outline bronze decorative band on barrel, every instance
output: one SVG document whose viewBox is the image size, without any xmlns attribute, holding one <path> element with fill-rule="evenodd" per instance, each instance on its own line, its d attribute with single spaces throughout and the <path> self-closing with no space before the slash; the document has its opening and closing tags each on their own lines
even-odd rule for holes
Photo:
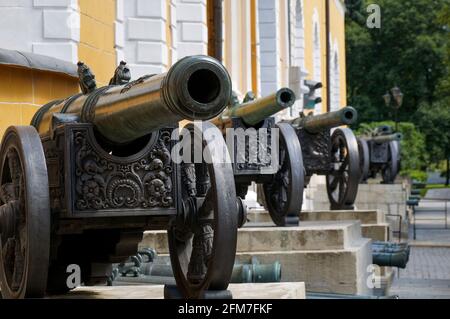
<svg viewBox="0 0 450 319">
<path fill-rule="evenodd" d="M 113 86 L 106 86 L 101 88 L 100 88 L 89 94 L 83 105 L 81 112 L 81 121 L 85 123 L 91 123 L 94 121 L 95 115 L 95 107 L 101 95 L 102 95 L 112 87 Z"/>
<path fill-rule="evenodd" d="M 79 98 L 79 97 L 83 95 L 83 93 L 79 93 L 79 94 L 73 96 L 67 99 L 60 113 L 64 114 L 65 113 L 66 113 L 68 109 L 75 100 Z"/>
<path fill-rule="evenodd" d="M 37 129 L 41 121 L 43 116 L 54 106 L 62 102 L 64 100 L 57 100 L 48 103 L 44 105 L 37 111 L 33 117 L 30 125 L 34 126 Z"/>
</svg>

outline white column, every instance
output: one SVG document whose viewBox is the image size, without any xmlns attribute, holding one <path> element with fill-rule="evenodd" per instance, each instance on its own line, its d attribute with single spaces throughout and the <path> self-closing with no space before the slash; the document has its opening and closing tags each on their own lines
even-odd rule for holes
<svg viewBox="0 0 450 319">
<path fill-rule="evenodd" d="M 0 3 L 0 40 L 1 46 L 7 49 L 36 53 L 56 58 L 76 64 L 78 57 L 78 44 L 80 40 L 80 18 L 78 4 L 78 0 L 2 0 Z"/>
<path fill-rule="evenodd" d="M 279 53 L 277 37 L 277 22 L 278 0 L 259 0 L 258 8 L 259 22 L 260 50 L 261 95 L 266 96 L 272 93 L 278 89 L 280 81 L 279 76 Z"/>
<path fill-rule="evenodd" d="M 117 59 L 126 61 L 131 71 L 133 79 L 148 74 L 159 74 L 165 72 L 169 66 L 168 56 L 167 33 L 167 4 L 166 0 L 117 0 L 116 21 L 116 41 Z"/>
<path fill-rule="evenodd" d="M 208 40 L 207 17 L 207 7 L 206 0 L 177 0 L 177 22 L 178 42 L 177 44 L 178 58 L 182 58 L 190 55 L 207 54 L 208 50 Z"/>
</svg>

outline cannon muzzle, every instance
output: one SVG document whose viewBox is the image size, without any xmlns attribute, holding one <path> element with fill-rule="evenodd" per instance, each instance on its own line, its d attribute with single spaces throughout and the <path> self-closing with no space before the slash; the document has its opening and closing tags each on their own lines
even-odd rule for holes
<svg viewBox="0 0 450 319">
<path fill-rule="evenodd" d="M 349 125 L 354 124 L 357 120 L 357 111 L 352 107 L 346 107 L 338 111 L 331 112 L 319 115 L 311 115 L 304 117 L 298 118 L 291 123 L 298 128 L 302 128 L 312 134 L 318 133 L 326 129 L 330 129 L 336 127 L 344 125 Z"/>
<path fill-rule="evenodd" d="M 282 88 L 277 92 L 266 97 L 235 106 L 231 106 L 219 117 L 215 118 L 212 122 L 219 126 L 226 126 L 231 120 L 231 118 L 241 118 L 244 123 L 249 126 L 254 126 L 260 123 L 269 117 L 281 111 L 294 105 L 296 98 L 295 94 L 290 88 Z"/>
<path fill-rule="evenodd" d="M 378 127 L 374 130 L 376 136 L 377 135 L 389 135 L 393 134 L 393 130 L 391 126 L 385 125 Z"/>
<path fill-rule="evenodd" d="M 100 134 L 110 142 L 123 144 L 131 142 L 165 126 L 174 125 L 183 120 L 208 120 L 220 114 L 229 102 L 231 97 L 231 79 L 225 68 L 215 59 L 205 56 L 191 56 L 180 60 L 165 74 L 144 77 L 124 85 L 110 86 L 98 89 L 89 94 L 71 97 L 63 101 L 55 102 L 44 107 L 37 113 L 32 123 L 38 130 L 40 134 L 47 134 L 51 128 L 52 115 L 56 113 L 68 113 L 77 115 L 81 122 L 92 123 Z"/>
<path fill-rule="evenodd" d="M 395 133 L 397 134 L 386 135 L 374 136 L 369 138 L 368 140 L 379 144 L 392 142 L 393 141 L 401 141 L 401 140 L 403 137 L 404 136 L 400 133 Z"/>
</svg>

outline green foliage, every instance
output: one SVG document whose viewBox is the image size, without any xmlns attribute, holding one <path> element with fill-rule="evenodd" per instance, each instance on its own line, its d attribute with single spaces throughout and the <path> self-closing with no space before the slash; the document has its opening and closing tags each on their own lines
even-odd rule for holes
<svg viewBox="0 0 450 319">
<path fill-rule="evenodd" d="M 403 138 L 401 142 L 401 160 L 402 170 L 401 175 L 406 176 L 412 176 L 413 172 L 417 176 L 419 176 L 418 171 L 425 172 L 428 158 L 425 147 L 425 136 L 420 132 L 417 129 L 413 123 L 399 123 L 399 132 L 403 133 Z M 396 123 L 389 121 L 381 122 L 363 123 L 356 132 L 357 135 L 364 135 L 369 130 L 371 130 L 383 125 L 386 125 L 394 127 Z"/>
<path fill-rule="evenodd" d="M 448 102 L 444 101 L 437 103 L 431 107 L 427 105 L 422 106 L 418 113 L 418 126 L 420 130 L 426 137 L 426 149 L 428 154 L 430 154 L 430 163 L 438 164 L 444 159 L 450 158 L 450 104 L 450 99 Z"/>
<path fill-rule="evenodd" d="M 396 85 L 400 87 L 405 95 L 404 107 L 400 111 L 400 119 L 404 121 L 410 120 L 422 101 L 435 102 L 437 86 L 447 74 L 447 67 L 444 63 L 446 54 L 446 44 L 449 40 L 448 35 L 440 21 L 442 9 L 447 0 L 416 0 L 412 1 L 384 0 L 378 0 L 374 1 L 364 0 L 361 9 L 361 14 L 367 16 L 365 9 L 369 4 L 375 3 L 381 6 L 382 12 L 382 29 L 370 29 L 349 19 L 347 26 L 347 49 L 349 88 L 349 104 L 357 107 L 363 121 L 374 120 L 373 115 L 376 114 L 375 120 L 383 120 L 391 118 L 390 110 L 386 108 L 381 97 L 389 89 Z M 363 100 L 367 104 L 360 104 Z"/>
<path fill-rule="evenodd" d="M 416 127 L 409 132 L 416 136 L 422 145 L 417 145 L 408 151 L 410 155 L 405 154 L 407 165 L 406 170 L 422 169 L 424 163 L 438 162 L 449 156 L 450 130 L 450 0 L 347 0 L 348 14 L 346 25 L 347 53 L 348 104 L 354 106 L 358 111 L 361 122 L 368 123 L 372 121 L 381 122 L 394 119 L 394 110 L 386 106 L 382 97 L 392 86 L 399 86 L 404 94 L 404 103 L 398 115 L 400 121 L 414 123 Z M 368 17 L 366 7 L 373 2 L 381 6 L 382 29 L 368 29 L 360 17 Z M 412 154 L 419 156 L 417 160 L 412 159 Z M 406 127 L 402 128 L 409 131 Z"/>
<path fill-rule="evenodd" d="M 411 179 L 416 182 L 420 182 L 424 183 L 426 182 L 428 177 L 426 172 L 425 171 L 417 170 L 413 170 L 409 171 L 409 174 L 408 174 Z"/>
</svg>

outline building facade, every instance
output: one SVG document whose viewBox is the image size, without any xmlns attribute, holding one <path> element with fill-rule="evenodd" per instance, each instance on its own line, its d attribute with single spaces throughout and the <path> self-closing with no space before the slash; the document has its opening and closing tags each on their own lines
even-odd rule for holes
<svg viewBox="0 0 450 319">
<path fill-rule="evenodd" d="M 1 0 L 0 5 L 0 45 L 2 49 L 39 54 L 74 64 L 79 60 L 88 64 L 93 70 L 100 85 L 107 84 L 120 60 L 126 60 L 134 78 L 144 75 L 164 72 L 183 56 L 208 53 L 208 7 L 211 0 Z M 344 22 L 345 12 L 342 0 L 223 0 L 223 62 L 231 74 L 235 91 L 242 96 L 251 89 L 259 96 L 265 96 L 282 87 L 290 87 L 297 93 L 298 101 L 292 110 L 287 110 L 277 117 L 294 117 L 302 110 L 303 79 L 321 80 L 325 87 L 319 92 L 324 102 L 315 108 L 318 113 L 327 111 L 328 95 L 331 102 L 329 108 L 333 110 L 346 105 L 346 74 Z M 67 73 L 61 80 L 61 73 L 45 70 L 30 70 L 27 66 L 9 65 L 0 61 L 0 133 L 9 125 L 28 123 L 32 113 L 49 99 L 58 98 L 77 92 L 74 77 Z M 327 83 L 327 65 L 329 69 L 330 83 Z M 15 98 L 11 97 L 11 90 L 15 92 Z"/>
<path fill-rule="evenodd" d="M 212 42 L 209 32 L 213 28 L 211 8 L 216 0 L 0 0 L 0 123 L 0 138 L 9 125 L 29 124 L 34 113 L 39 107 L 52 100 L 64 98 L 79 91 L 76 75 L 76 63 L 80 60 L 89 65 L 95 74 L 99 86 L 107 85 L 120 61 L 127 61 L 134 79 L 146 74 L 163 73 L 178 60 L 189 55 L 208 54 Z M 257 96 L 266 96 L 283 87 L 290 87 L 296 93 L 298 100 L 294 107 L 277 114 L 278 119 L 297 117 L 303 109 L 304 80 L 308 79 L 323 82 L 323 89 L 317 92 L 324 102 L 316 106 L 315 112 L 320 113 L 346 106 L 345 11 L 343 0 L 222 0 L 222 29 L 223 33 L 222 52 L 223 62 L 231 74 L 234 89 L 241 98 L 249 91 L 254 91 Z M 305 197 L 305 209 L 309 207 L 308 194 L 313 193 L 317 184 L 324 183 L 323 179 L 314 177 Z M 249 202 L 256 202 L 256 191 L 249 192 Z"/>
</svg>

